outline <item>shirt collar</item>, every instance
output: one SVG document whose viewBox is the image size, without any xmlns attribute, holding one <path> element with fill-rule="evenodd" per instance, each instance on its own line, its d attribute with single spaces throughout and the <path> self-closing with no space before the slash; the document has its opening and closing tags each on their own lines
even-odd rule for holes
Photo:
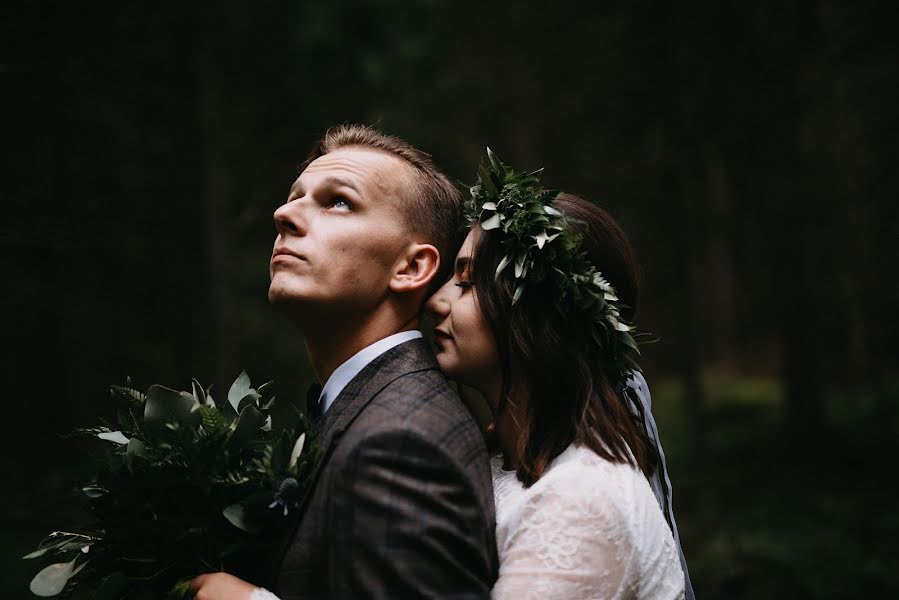
<svg viewBox="0 0 899 600">
<path fill-rule="evenodd" d="M 331 375 L 323 387 L 319 400 L 323 415 L 349 382 L 371 362 L 376 358 L 399 344 L 415 339 L 424 337 L 420 330 L 412 330 L 394 334 L 380 340 L 362 349 L 338 367 Z"/>
</svg>

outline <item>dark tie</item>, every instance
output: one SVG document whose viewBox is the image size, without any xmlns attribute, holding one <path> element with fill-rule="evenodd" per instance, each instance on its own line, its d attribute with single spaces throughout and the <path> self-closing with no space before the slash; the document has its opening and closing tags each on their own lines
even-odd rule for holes
<svg viewBox="0 0 899 600">
<path fill-rule="evenodd" d="M 306 416 L 310 421 L 315 422 L 321 419 L 322 415 L 322 407 L 320 401 L 322 386 L 316 382 L 312 382 L 307 390 L 306 401 Z"/>
</svg>

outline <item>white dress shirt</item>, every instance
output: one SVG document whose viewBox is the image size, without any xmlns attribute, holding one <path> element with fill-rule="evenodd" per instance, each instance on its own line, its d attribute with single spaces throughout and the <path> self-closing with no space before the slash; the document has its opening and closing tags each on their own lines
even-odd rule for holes
<svg viewBox="0 0 899 600">
<path fill-rule="evenodd" d="M 339 366 L 331 375 L 323 387 L 319 401 L 322 407 L 322 415 L 326 412 L 348 383 L 371 362 L 376 358 L 399 344 L 415 339 L 424 337 L 420 330 L 412 330 L 394 334 L 380 340 L 362 349 Z"/>
</svg>

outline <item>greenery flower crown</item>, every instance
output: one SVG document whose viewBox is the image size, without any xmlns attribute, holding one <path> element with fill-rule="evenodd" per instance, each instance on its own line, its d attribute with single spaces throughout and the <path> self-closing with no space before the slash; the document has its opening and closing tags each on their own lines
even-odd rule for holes
<svg viewBox="0 0 899 600">
<path fill-rule="evenodd" d="M 632 334 L 632 326 L 621 319 L 620 312 L 624 305 L 619 301 L 615 289 L 590 262 L 581 244 L 581 236 L 572 230 L 566 217 L 552 206 L 560 191 L 539 188 L 541 169 L 530 173 L 516 171 L 503 164 L 488 147 L 487 154 L 481 161 L 476 184 L 469 188 L 470 197 L 465 206 L 465 215 L 470 225 L 479 224 L 484 231 L 502 235 L 501 245 L 505 253 L 496 270 L 496 279 L 510 267 L 514 277 L 513 305 L 518 302 L 528 285 L 550 281 L 557 289 L 555 307 L 563 316 L 588 321 L 590 335 L 596 346 L 601 363 L 614 385 L 624 386 L 632 371 L 641 371 L 633 357 L 640 354 Z"/>
</svg>

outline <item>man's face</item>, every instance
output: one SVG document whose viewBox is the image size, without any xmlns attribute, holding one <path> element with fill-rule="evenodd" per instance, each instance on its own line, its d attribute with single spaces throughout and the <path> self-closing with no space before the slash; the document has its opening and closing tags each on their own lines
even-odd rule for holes
<svg viewBox="0 0 899 600">
<path fill-rule="evenodd" d="M 387 297 L 390 278 L 403 250 L 409 241 L 409 233 L 404 224 L 399 195 L 410 179 L 407 167 L 400 159 L 385 153 L 360 147 L 349 147 L 332 151 L 310 163 L 292 186 L 286 203 L 275 211 L 274 216 L 277 232 L 270 267 L 269 301 L 273 303 L 298 303 L 333 311 L 369 312 Z"/>
</svg>

